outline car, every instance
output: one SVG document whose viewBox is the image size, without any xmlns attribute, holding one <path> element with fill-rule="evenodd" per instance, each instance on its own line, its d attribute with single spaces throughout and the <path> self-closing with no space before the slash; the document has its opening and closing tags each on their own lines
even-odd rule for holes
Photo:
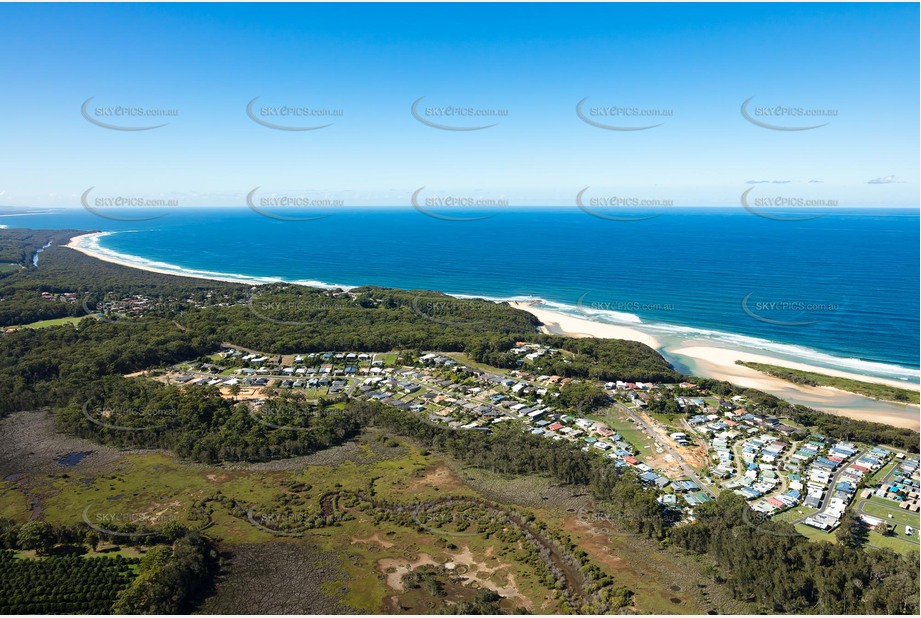
<svg viewBox="0 0 921 618">
<path fill-rule="evenodd" d="M 906 526 L 905 529 L 905 534 L 908 536 L 912 536 L 914 531 L 913 527 L 911 526 Z"/>
</svg>

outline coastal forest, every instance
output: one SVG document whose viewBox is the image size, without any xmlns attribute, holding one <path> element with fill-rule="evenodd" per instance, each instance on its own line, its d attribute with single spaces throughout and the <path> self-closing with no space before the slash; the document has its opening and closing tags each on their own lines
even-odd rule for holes
<svg viewBox="0 0 921 618">
<path fill-rule="evenodd" d="M 548 475 L 560 486 L 578 488 L 592 497 L 598 510 L 672 555 L 702 560 L 717 584 L 758 612 L 918 614 L 918 561 L 889 551 L 862 548 L 843 535 L 837 544 L 813 543 L 782 521 L 749 526 L 750 509 L 742 498 L 728 493 L 699 508 L 696 525 L 672 526 L 674 519 L 636 475 L 564 441 L 555 442 L 501 428 L 493 432 L 456 431 L 386 404 L 353 400 L 319 401 L 305 414 L 301 403 L 277 396 L 269 425 L 253 416 L 247 406 L 222 397 L 216 388 L 184 389 L 150 379 L 124 376 L 209 356 L 226 343 L 271 354 L 341 351 L 389 352 L 393 350 L 463 352 L 476 362 L 502 368 L 515 366 L 510 350 L 525 339 L 564 351 L 541 363 L 540 371 L 573 378 L 677 383 L 691 379 L 720 396 L 744 395 L 764 413 L 774 413 L 833 438 L 887 444 L 918 453 L 918 435 L 910 430 L 840 417 L 789 404 L 769 394 L 678 373 L 655 350 L 636 342 L 541 335 L 537 318 L 502 303 L 450 297 L 436 292 L 367 287 L 348 290 L 320 290 L 285 284 L 255 286 L 148 273 L 103 262 L 58 245 L 77 232 L 0 231 L 0 256 L 19 267 L 0 272 L 0 417 L 49 408 L 59 431 L 98 443 L 126 449 L 162 449 L 194 463 L 216 465 L 279 461 L 337 448 L 367 431 L 383 432 L 489 473 L 507 476 Z M 218 568 L 217 544 L 207 533 L 174 526 L 144 539 L 150 547 L 141 561 L 81 562 L 57 554 L 41 565 L 18 568 L 8 553 L 0 553 L 0 570 L 10 595 L 7 609 L 44 613 L 98 611 L 125 613 L 175 613 L 189 610 L 210 591 Z M 46 538 L 78 547 L 94 543 L 96 532 L 81 524 L 55 528 L 8 521 L 0 538 L 4 551 L 25 550 L 47 555 Z M 93 586 L 29 600 L 20 591 L 48 578 L 39 568 L 60 575 L 86 572 Z M 585 563 L 586 590 L 613 589 L 595 565 Z M 74 323 L 44 328 L 27 327 L 37 321 L 79 317 Z M 96 423 L 87 408 L 111 410 L 110 423 Z M 574 391 L 570 405 L 597 394 Z M 50 242 L 35 267 L 32 256 Z M 482 606 L 496 609 L 484 596 Z"/>
</svg>

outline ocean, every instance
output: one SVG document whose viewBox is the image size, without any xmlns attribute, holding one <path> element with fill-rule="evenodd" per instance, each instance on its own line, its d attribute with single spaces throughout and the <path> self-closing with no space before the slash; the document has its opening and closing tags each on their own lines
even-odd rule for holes
<svg viewBox="0 0 921 618">
<path fill-rule="evenodd" d="M 330 209 L 323 218 L 299 221 L 281 220 L 242 208 L 162 210 L 150 221 L 115 221 L 78 209 L 0 219 L 8 227 L 67 228 L 116 232 L 99 239 L 99 248 L 141 263 L 154 263 L 183 274 L 220 275 L 262 282 L 281 280 L 323 286 L 377 285 L 410 289 L 433 289 L 456 295 L 503 299 L 534 299 L 546 308 L 594 320 L 638 327 L 670 342 L 695 339 L 864 374 L 919 381 L 919 212 L 907 210 L 835 210 L 808 221 L 761 217 L 740 208 L 650 210 L 655 218 L 627 222 L 597 217 L 575 208 L 511 208 L 476 211 L 474 220 L 447 220 L 409 208 Z M 469 210 L 451 216 L 471 217 Z"/>
</svg>

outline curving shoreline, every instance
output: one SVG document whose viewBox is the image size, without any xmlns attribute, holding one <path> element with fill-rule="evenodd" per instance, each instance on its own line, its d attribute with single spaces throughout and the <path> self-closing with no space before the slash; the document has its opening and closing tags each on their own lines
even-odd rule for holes
<svg viewBox="0 0 921 618">
<path fill-rule="evenodd" d="M 516 302 L 512 306 L 531 313 L 544 323 L 543 330 L 549 334 L 580 337 L 614 338 L 638 341 L 670 356 L 677 357 L 690 368 L 694 375 L 731 382 L 739 386 L 757 389 L 793 403 L 859 420 L 873 421 L 916 430 L 921 429 L 921 408 L 917 405 L 880 401 L 865 396 L 828 387 L 811 387 L 792 383 L 737 364 L 736 360 L 765 363 L 910 389 L 911 383 L 831 369 L 792 361 L 786 359 L 717 346 L 705 341 L 685 341 L 672 345 L 663 345 L 661 341 L 635 328 L 606 324 L 534 307 L 528 303 Z"/>
<path fill-rule="evenodd" d="M 657 350 L 662 347 L 661 341 L 652 335 L 631 327 L 598 322 L 536 307 L 531 303 L 520 301 L 510 301 L 509 305 L 517 309 L 526 311 L 537 317 L 545 325 L 541 328 L 546 334 L 579 337 L 614 338 L 641 342 Z"/>
<path fill-rule="evenodd" d="M 827 368 L 760 353 L 755 353 L 719 346 L 705 340 L 683 339 L 679 341 L 668 341 L 635 327 L 600 322 L 546 309 L 524 301 L 508 301 L 512 307 L 529 312 L 543 322 L 543 332 L 563 336 L 613 338 L 640 342 L 679 360 L 690 368 L 694 375 L 733 382 L 739 386 L 755 388 L 792 402 L 856 419 L 880 422 L 918 430 L 921 426 L 920 406 L 877 401 L 871 398 L 826 387 L 810 387 L 796 384 L 735 364 L 736 360 L 758 362 L 912 389 L 913 383 Z M 73 237 L 65 246 L 97 259 L 127 267 L 169 275 L 210 279 L 227 282 L 257 285 L 284 281 L 278 278 L 235 276 L 209 271 L 196 271 L 169 264 L 143 260 L 99 247 L 99 239 L 114 232 L 94 232 Z M 332 287 L 320 282 L 302 282 L 315 287 Z"/>
<path fill-rule="evenodd" d="M 98 245 L 100 239 L 116 232 L 92 232 L 72 237 L 65 247 L 78 251 L 88 256 L 107 262 L 130 268 L 169 275 L 206 279 L 234 283 L 255 284 L 281 282 L 281 279 L 276 279 L 232 277 L 222 273 L 207 271 L 193 271 L 169 264 L 146 261 L 142 262 L 137 258 L 130 259 L 116 252 L 103 249 Z"/>
<path fill-rule="evenodd" d="M 831 369 L 776 357 L 718 346 L 704 340 L 685 340 L 671 345 L 636 328 L 592 321 L 537 307 L 530 303 L 518 301 L 510 303 L 513 307 L 529 312 L 544 323 L 544 332 L 563 336 L 613 338 L 637 341 L 679 359 L 692 369 L 693 375 L 732 382 L 743 387 L 754 388 L 794 403 L 855 419 L 879 422 L 917 430 L 921 429 L 921 408 L 917 405 L 886 402 L 828 387 L 811 387 L 792 383 L 737 364 L 736 360 L 765 363 L 910 389 L 913 383 Z"/>
<path fill-rule="evenodd" d="M 851 373 L 802 364 L 784 359 L 723 348 L 696 345 L 670 350 L 670 354 L 689 359 L 688 365 L 692 367 L 695 375 L 728 381 L 743 387 L 753 388 L 773 395 L 792 403 L 804 405 L 818 410 L 859 420 L 873 421 L 916 430 L 921 429 L 921 408 L 915 404 L 903 404 L 878 400 L 861 395 L 825 386 L 808 386 L 793 383 L 735 363 L 738 360 L 770 364 L 870 382 L 875 382 L 910 389 L 912 384 L 877 377 Z"/>
</svg>

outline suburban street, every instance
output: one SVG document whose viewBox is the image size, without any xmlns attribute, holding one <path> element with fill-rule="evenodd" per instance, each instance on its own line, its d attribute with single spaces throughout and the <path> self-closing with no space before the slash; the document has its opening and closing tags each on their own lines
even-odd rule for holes
<svg viewBox="0 0 921 618">
<path fill-rule="evenodd" d="M 901 540 L 917 545 L 921 545 L 921 541 L 919 541 L 919 534 L 917 526 L 914 535 L 910 537 L 906 536 L 900 536 Z M 855 510 L 858 517 L 864 513 L 864 507 L 868 500 L 869 499 L 858 499 Z M 883 480 L 883 484 L 890 482 L 894 475 L 895 467 L 892 468 Z M 878 517 L 880 516 L 866 513 L 869 516 Z M 901 509 L 893 509 L 893 511 L 901 511 Z"/>
<path fill-rule="evenodd" d="M 713 499 L 716 495 L 701 478 L 695 469 L 686 462 L 682 455 L 665 440 L 659 440 L 663 448 L 676 460 L 688 477 L 696 483 L 701 489 L 705 493 Z M 658 434 L 654 428 L 632 410 L 620 402 L 615 401 L 614 405 L 624 411 L 633 420 L 639 423 L 654 439 Z"/>
<path fill-rule="evenodd" d="M 794 524 L 802 523 L 807 517 L 823 514 L 826 509 L 833 495 L 839 479 L 850 464 L 867 454 L 868 451 L 861 451 L 850 458 L 842 462 L 835 474 L 831 477 L 821 505 L 818 511 L 812 515 L 804 516 L 792 522 Z"/>
</svg>

